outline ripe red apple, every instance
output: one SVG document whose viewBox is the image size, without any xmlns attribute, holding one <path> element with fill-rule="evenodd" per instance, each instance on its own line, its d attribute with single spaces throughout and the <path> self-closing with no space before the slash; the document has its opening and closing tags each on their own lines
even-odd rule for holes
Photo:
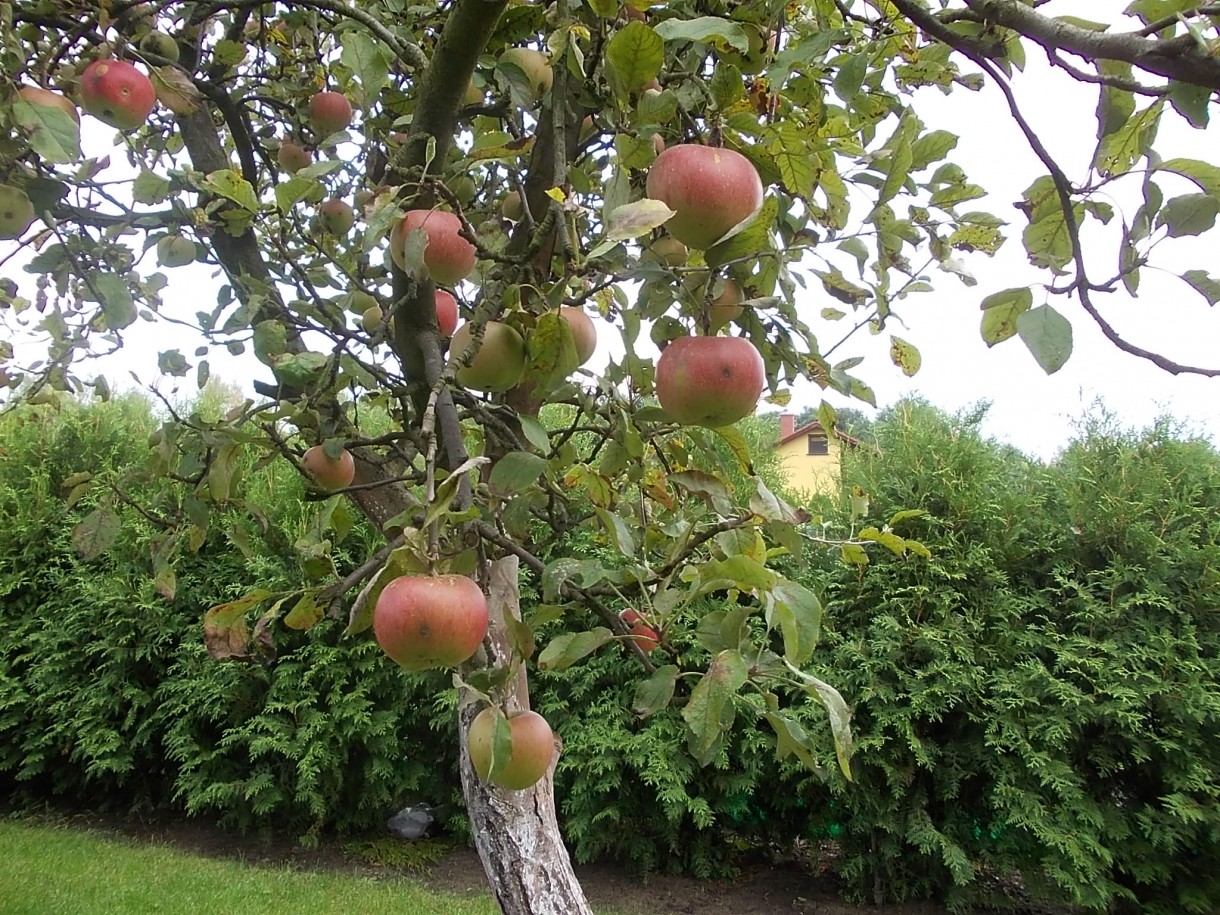
<svg viewBox="0 0 1220 915">
<path fill-rule="evenodd" d="M 277 155 L 277 163 L 290 174 L 294 174 L 312 163 L 312 156 L 310 152 L 298 144 L 290 140 L 286 140 L 281 142 Z"/>
<path fill-rule="evenodd" d="M 723 290 L 711 303 L 709 318 L 709 332 L 714 333 L 740 317 L 744 310 L 741 304 L 744 300 L 744 293 L 739 283 L 731 278 L 725 278 Z"/>
<path fill-rule="evenodd" d="M 545 54 L 535 49 L 513 47 L 503 52 L 499 59 L 499 64 L 512 64 L 519 68 L 526 76 L 534 101 L 539 100 L 550 91 L 553 83 L 553 70 Z"/>
<path fill-rule="evenodd" d="M 152 81 L 127 61 L 108 59 L 92 61 L 80 76 L 80 94 L 82 106 L 87 112 L 110 126 L 122 131 L 133 130 L 146 122 L 156 103 L 156 93 Z"/>
<path fill-rule="evenodd" d="M 573 306 L 561 306 L 558 313 L 567 321 L 572 331 L 578 358 L 578 365 L 584 365 L 592 356 L 596 348 L 597 340 L 597 332 L 593 321 L 583 309 Z"/>
<path fill-rule="evenodd" d="M 490 320 L 486 325 L 480 347 L 468 365 L 457 371 L 456 378 L 465 387 L 486 392 L 506 391 L 516 386 L 523 376 L 527 359 L 526 347 L 522 337 L 512 326 Z M 450 359 L 460 358 L 473 345 L 473 336 L 470 323 L 465 323 L 454 332 L 450 346 Z"/>
<path fill-rule="evenodd" d="M 458 305 L 454 296 L 445 290 L 437 289 L 435 293 L 436 314 L 438 327 L 442 336 L 451 337 L 457 328 L 459 317 Z"/>
<path fill-rule="evenodd" d="M 765 384 L 765 369 L 761 355 L 750 341 L 742 337 L 690 336 L 671 341 L 656 363 L 655 387 L 661 406 L 669 416 L 682 425 L 698 425 L 714 428 L 731 424 L 753 413 Z"/>
<path fill-rule="evenodd" d="M 427 243 L 424 254 L 424 263 L 432 277 L 438 283 L 452 286 L 464 279 L 472 270 L 476 261 L 476 248 L 460 234 L 461 222 L 455 214 L 444 211 L 415 209 L 409 211 L 390 233 L 390 253 L 395 264 L 404 269 L 404 249 L 406 233 L 421 226 L 427 234 Z"/>
<path fill-rule="evenodd" d="M 440 576 L 408 575 L 395 578 L 382 591 L 374 607 L 373 627 L 377 643 L 389 657 L 406 670 L 415 671 L 456 666 L 471 657 L 478 649 L 488 629 L 488 610 L 486 600 L 477 583 L 465 576 L 449 574 Z"/>
<path fill-rule="evenodd" d="M 729 149 L 681 143 L 660 153 L 648 173 L 646 185 L 648 197 L 664 202 L 676 214 L 664 225 L 668 233 L 692 248 L 706 250 L 735 226 L 755 213 L 762 206 L 763 188 L 757 172 L 746 156 Z"/>
<path fill-rule="evenodd" d="M 0 185 L 0 239 L 17 239 L 29 228 L 35 217 L 35 209 L 28 195 L 22 189 L 9 185 Z"/>
<path fill-rule="evenodd" d="M 331 91 L 320 91 L 311 97 L 309 103 L 309 116 L 312 127 L 319 137 L 326 137 L 348 127 L 352 120 L 353 110 L 350 102 L 342 93 Z"/>
<path fill-rule="evenodd" d="M 620 618 L 629 629 L 630 634 L 637 645 L 646 653 L 653 651 L 659 644 L 659 636 L 656 630 L 645 622 L 637 611 L 628 607 L 619 613 Z"/>
<path fill-rule="evenodd" d="M 346 235 L 351 229 L 355 221 L 355 213 L 352 207 L 344 200 L 337 198 L 330 198 L 319 207 L 318 215 L 319 223 L 325 232 L 338 236 Z"/>
<path fill-rule="evenodd" d="M 66 112 L 79 125 L 80 118 L 76 106 L 67 98 L 59 93 L 35 86 L 24 86 L 17 92 L 20 97 L 30 104 L 48 107 L 56 107 Z"/>
<path fill-rule="evenodd" d="M 351 485 L 355 474 L 354 458 L 345 448 L 338 459 L 332 459 L 326 454 L 321 445 L 315 445 L 306 450 L 301 460 L 302 466 L 321 487 L 328 490 L 340 489 Z"/>
<path fill-rule="evenodd" d="M 508 716 L 511 739 L 511 752 L 508 762 L 497 774 L 494 780 L 490 778 L 492 764 L 495 712 L 487 707 L 476 716 L 468 732 L 468 750 L 472 764 L 481 778 L 509 790 L 524 790 L 539 782 L 549 767 L 556 751 L 553 730 L 542 716 L 532 711 L 519 712 Z"/>
</svg>

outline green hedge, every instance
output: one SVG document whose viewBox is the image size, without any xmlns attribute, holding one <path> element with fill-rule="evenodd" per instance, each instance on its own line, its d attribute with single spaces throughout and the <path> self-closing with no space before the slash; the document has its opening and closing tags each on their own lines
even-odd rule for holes
<svg viewBox="0 0 1220 915">
<path fill-rule="evenodd" d="M 847 463 L 848 482 L 870 493 L 866 524 L 882 524 L 899 510 L 923 509 L 898 529 L 933 549 L 929 560 L 873 549 L 864 568 L 816 548 L 783 571 L 819 590 L 827 607 L 824 639 L 812 669 L 838 686 L 854 707 L 855 783 L 837 778 L 821 709 L 808 708 L 806 729 L 823 742 L 830 781 L 819 781 L 790 760 L 778 764 L 767 730 L 742 726 L 706 770 L 691 764 L 676 708 L 639 722 L 628 711 L 639 671 L 613 646 L 567 671 L 534 677 L 534 701 L 566 743 L 555 781 L 565 834 L 578 860 L 617 858 L 644 868 L 723 876 L 741 851 L 835 837 L 845 886 L 866 900 L 936 897 L 962 908 L 984 896 L 980 873 L 1020 874 L 1033 893 L 1098 909 L 1198 913 L 1220 909 L 1220 732 L 1220 521 L 1220 459 L 1213 448 L 1162 425 L 1138 436 L 1097 425 L 1047 466 L 981 436 L 982 411 L 953 418 L 915 402 L 883 414 L 876 426 L 877 450 L 861 449 Z M 302 576 L 294 545 L 318 513 L 287 466 L 248 467 L 245 498 L 196 553 L 180 557 L 175 599 L 155 593 L 150 550 L 157 532 L 149 517 L 121 503 L 122 531 L 113 550 L 87 563 L 77 558 L 70 529 L 94 507 L 91 498 L 66 509 L 64 482 L 85 463 L 160 511 L 155 494 L 124 470 L 157 425 L 146 403 L 132 399 L 60 411 L 20 410 L 0 418 L 0 773 L 10 792 L 124 809 L 170 806 L 244 829 L 291 830 L 304 837 L 374 828 L 398 805 L 418 798 L 438 803 L 451 829 L 464 830 L 455 764 L 453 692 L 445 676 L 404 676 L 366 638 L 344 639 L 336 622 L 281 639 L 272 665 L 214 662 L 202 649 L 200 619 L 206 606 L 239 596 L 251 585 L 295 587 Z M 337 557 L 342 571 L 364 555 L 375 534 L 358 522 Z M 814 505 L 840 534 L 850 530 L 847 505 Z M 582 534 L 566 547 L 582 555 L 599 547 Z M 681 648 L 693 664 L 704 657 L 693 637 Z M 247 533 L 235 541 L 224 530 L 239 518 Z"/>
</svg>

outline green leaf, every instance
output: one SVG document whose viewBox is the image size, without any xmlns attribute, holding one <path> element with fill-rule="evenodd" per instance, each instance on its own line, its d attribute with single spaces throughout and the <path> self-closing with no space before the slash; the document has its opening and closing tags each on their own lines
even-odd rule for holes
<svg viewBox="0 0 1220 915">
<path fill-rule="evenodd" d="M 844 102 L 849 104 L 860 92 L 868 68 L 868 54 L 861 53 L 849 56 L 841 63 L 833 81 L 833 89 L 836 95 Z"/>
<path fill-rule="evenodd" d="M 426 529 L 447 512 L 453 500 L 456 496 L 460 483 L 465 474 L 478 467 L 489 462 L 489 457 L 477 456 L 466 460 L 437 485 L 433 500 L 428 506 L 424 521 L 420 527 Z"/>
<path fill-rule="evenodd" d="M 1175 81 L 1170 81 L 1168 98 L 1173 108 L 1195 128 L 1203 129 L 1209 125 L 1212 90 L 1206 87 Z"/>
<path fill-rule="evenodd" d="M 850 565 L 863 566 L 869 564 L 869 558 L 867 552 L 860 546 L 856 544 L 844 544 L 841 549 L 841 557 L 844 562 Z"/>
<path fill-rule="evenodd" d="M 565 383 L 568 377 L 579 365 L 579 358 L 571 325 L 557 312 L 550 312 L 540 317 L 534 330 L 528 337 L 527 348 L 529 358 L 526 379 L 536 386 L 540 394 L 549 393 Z"/>
<path fill-rule="evenodd" d="M 1039 364 L 1047 374 L 1052 374 L 1060 369 L 1071 355 L 1073 340 L 1072 328 L 1068 320 L 1049 305 L 1043 305 L 1021 314 L 1017 319 L 1017 327 L 1019 334 Z"/>
<path fill-rule="evenodd" d="M 493 707 L 493 723 L 491 747 L 492 752 L 489 768 L 488 777 L 492 779 L 500 778 L 506 771 L 511 761 L 512 753 L 512 739 L 511 726 L 508 720 L 498 708 Z"/>
<path fill-rule="evenodd" d="M 109 550 L 116 541 L 121 528 L 120 517 L 111 509 L 102 507 L 95 510 L 73 527 L 71 536 L 74 548 L 83 561 L 90 561 Z"/>
<path fill-rule="evenodd" d="M 1167 227 L 1168 237 L 1196 236 L 1212 228 L 1220 211 L 1220 200 L 1209 194 L 1190 194 L 1173 198 L 1165 203 L 1157 218 L 1157 225 Z"/>
<path fill-rule="evenodd" d="M 823 609 L 817 597 L 811 590 L 796 582 L 783 578 L 778 578 L 771 591 L 772 605 L 767 625 L 772 625 L 773 618 L 779 622 L 784 642 L 784 656 L 790 663 L 801 666 L 811 658 L 820 636 L 820 627 Z"/>
<path fill-rule="evenodd" d="M 645 718 L 666 708 L 672 700 L 678 676 L 680 672 L 676 665 L 666 665 L 656 669 L 648 679 L 643 681 L 637 686 L 632 708 L 633 714 L 638 718 Z"/>
<path fill-rule="evenodd" d="M 1209 163 L 1191 159 L 1181 158 L 1174 158 L 1163 162 L 1156 166 L 1154 170 L 1173 172 L 1191 180 L 1205 192 L 1214 197 L 1220 198 L 1220 168 Z"/>
<path fill-rule="evenodd" d="M 388 82 L 390 55 L 379 42 L 363 31 L 349 30 L 340 34 L 342 46 L 340 61 L 349 68 L 360 82 L 364 106 L 369 106 Z"/>
<path fill-rule="evenodd" d="M 922 128 L 920 120 L 908 111 L 903 115 L 893 137 L 885 144 L 891 153 L 888 170 L 877 201 L 869 218 L 870 222 L 885 205 L 896 196 L 907 180 L 914 162 L 913 143 Z"/>
<path fill-rule="evenodd" d="M 517 420 L 527 441 L 544 455 L 549 454 L 551 448 L 549 435 L 545 427 L 534 417 L 527 415 L 519 415 Z"/>
<path fill-rule="evenodd" d="M 169 180 L 160 176 L 146 168 L 142 168 L 133 183 L 132 190 L 133 200 L 138 203 L 149 205 L 160 203 L 167 198 L 171 186 Z"/>
<path fill-rule="evenodd" d="M 27 131 L 30 148 L 43 160 L 51 164 L 66 164 L 77 161 L 81 155 L 79 142 L 80 134 L 79 124 L 64 110 L 54 105 L 35 105 L 18 96 L 13 103 L 13 114 L 15 122 Z"/>
<path fill-rule="evenodd" d="M 614 35 L 606 49 L 606 60 L 615 78 L 627 92 L 637 91 L 660 74 L 664 59 L 664 42 L 661 36 L 645 23 L 633 20 Z"/>
<path fill-rule="evenodd" d="M 176 349 L 158 353 L 158 368 L 164 374 L 176 377 L 184 377 L 189 370 L 190 365 L 180 351 Z"/>
<path fill-rule="evenodd" d="M 282 354 L 272 359 L 273 368 L 277 377 L 282 383 L 292 387 L 304 387 L 318 381 L 328 368 L 330 360 L 326 354 L 311 352 L 295 354 Z"/>
<path fill-rule="evenodd" d="M 985 343 L 990 347 L 1010 338 L 1017 333 L 1017 321 L 1020 316 L 1029 310 L 1032 304 L 1032 290 L 1027 287 L 1007 289 L 993 294 L 983 299 L 981 307 L 984 311 L 981 324 L 981 334 Z"/>
<path fill-rule="evenodd" d="M 297 203 L 303 200 L 314 202 L 320 201 L 325 195 L 325 186 L 316 180 L 295 175 L 275 187 L 275 194 L 277 207 L 281 212 L 286 213 Z"/>
<path fill-rule="evenodd" d="M 726 559 L 709 561 L 699 565 L 693 596 L 697 596 L 720 590 L 739 590 L 744 592 L 760 594 L 770 591 L 776 584 L 779 577 L 756 560 L 745 555 L 730 555 Z"/>
<path fill-rule="evenodd" d="M 776 756 L 781 760 L 792 754 L 809 770 L 821 774 L 823 770 L 816 760 L 815 749 L 811 739 L 799 722 L 781 713 L 774 711 L 767 711 L 764 716 L 777 735 Z"/>
<path fill-rule="evenodd" d="M 1100 141 L 1123 128 L 1135 112 L 1136 106 L 1134 93 L 1107 85 L 1103 85 L 1100 92 L 1097 113 L 1098 128 L 1096 137 Z M 1133 77 L 1130 63 L 1118 61 L 1099 61 L 1101 75 L 1111 78 L 1118 77 L 1129 80 Z"/>
<path fill-rule="evenodd" d="M 609 213 L 607 219 L 606 236 L 607 240 L 624 240 L 639 237 L 662 225 L 676 213 L 662 202 L 648 198 L 643 198 L 632 203 L 618 207 Z"/>
<path fill-rule="evenodd" d="M 1207 299 L 1209 305 L 1216 305 L 1220 298 L 1220 280 L 1212 277 L 1204 270 L 1190 270 L 1181 274 L 1181 278 Z"/>
<path fill-rule="evenodd" d="M 828 713 L 838 761 L 843 774 L 848 781 L 852 780 L 850 761 L 853 740 L 850 728 L 851 713 L 841 695 L 836 689 L 818 678 L 804 673 L 807 692 L 819 700 Z"/>
<path fill-rule="evenodd" d="M 667 19 L 657 24 L 652 30 L 665 41 L 711 43 L 710 39 L 718 39 L 742 52 L 749 51 L 749 40 L 744 28 L 738 23 L 721 18 L 707 16 L 688 19 L 677 17 Z"/>
<path fill-rule="evenodd" d="M 692 470 L 671 474 L 668 478 L 669 482 L 686 491 L 703 499 L 706 504 L 720 515 L 728 517 L 735 513 L 727 486 L 718 478 L 702 471 Z"/>
<path fill-rule="evenodd" d="M 891 335 L 890 357 L 893 363 L 900 368 L 907 377 L 915 375 L 921 367 L 921 354 L 915 346 L 896 335 Z"/>
<path fill-rule="evenodd" d="M 904 538 L 891 532 L 881 530 L 874 527 L 867 527 L 860 530 L 857 536 L 861 539 L 878 543 L 897 555 L 902 556 L 906 551 L 906 542 Z"/>
<path fill-rule="evenodd" d="M 316 603 L 320 593 L 317 589 L 305 592 L 284 617 L 283 621 L 286 626 L 295 630 L 307 630 L 311 628 L 322 619 L 325 608 Z"/>
<path fill-rule="evenodd" d="M 779 203 L 774 197 L 767 197 L 757 214 L 741 229 L 726 239 L 718 242 L 705 252 L 705 260 L 708 266 L 714 269 L 733 261 L 757 257 L 774 250 L 772 239 L 772 229 L 779 214 Z"/>
<path fill-rule="evenodd" d="M 489 478 L 489 484 L 496 489 L 509 493 L 518 493 L 535 483 L 546 468 L 546 459 L 528 452 L 514 451 L 506 454 L 493 466 Z"/>
<path fill-rule="evenodd" d="M 251 213 L 256 213 L 258 209 L 258 201 L 253 186 L 245 180 L 236 172 L 230 169 L 223 169 L 208 174 L 203 182 L 205 189 L 216 195 L 226 198 Z"/>
<path fill-rule="evenodd" d="M 613 632 L 607 627 L 598 627 L 589 631 L 563 634 L 553 639 L 540 654 L 537 661 L 539 669 L 558 671 L 565 670 L 575 663 L 598 649 L 614 638 Z"/>
<path fill-rule="evenodd" d="M 92 284 L 101 298 L 102 311 L 109 329 L 118 330 L 128 327 L 136 320 L 137 313 L 132 295 L 124 277 L 115 274 L 90 271 Z"/>
<path fill-rule="evenodd" d="M 944 130 L 933 130 L 921 136 L 912 143 L 911 151 L 912 155 L 911 171 L 919 171 L 936 162 L 943 160 L 949 153 L 955 149 L 959 141 L 959 136 Z"/>
<path fill-rule="evenodd" d="M 748 678 L 748 668 L 739 651 L 725 649 L 714 658 L 708 670 L 695 687 L 686 706 L 681 710 L 688 729 L 688 746 L 693 758 L 704 767 L 713 761 L 735 718 L 733 699 Z"/>
</svg>

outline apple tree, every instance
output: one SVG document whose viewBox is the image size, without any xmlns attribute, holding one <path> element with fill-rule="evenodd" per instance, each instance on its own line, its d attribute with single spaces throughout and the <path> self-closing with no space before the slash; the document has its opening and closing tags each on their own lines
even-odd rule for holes
<svg viewBox="0 0 1220 915">
<path fill-rule="evenodd" d="M 256 396 L 217 422 L 169 411 L 146 468 L 166 484 L 155 512 L 172 523 L 152 557 L 159 590 L 173 596 L 174 562 L 243 510 L 240 468 L 247 459 L 290 461 L 314 483 L 315 536 L 299 544 L 307 581 L 289 594 L 258 590 L 207 613 L 202 634 L 216 658 L 271 661 L 278 631 L 338 616 L 406 668 L 452 667 L 461 698 L 462 781 L 479 853 L 505 913 L 588 912 L 557 830 L 550 780 L 557 747 L 546 721 L 528 711 L 527 669 L 561 669 L 596 651 L 617 651 L 640 668 L 637 714 L 680 705 L 693 757 L 709 765 L 734 725 L 770 728 L 778 751 L 814 766 L 825 739 L 849 773 L 848 704 L 810 670 L 821 609 L 813 592 L 775 571 L 775 556 L 828 545 L 806 516 L 750 475 L 749 450 L 731 424 L 802 379 L 866 403 L 874 396 L 855 359 L 832 360 L 841 342 L 860 330 L 886 336 L 893 362 L 912 375 L 921 361 L 897 319 L 906 303 L 1018 234 L 1044 286 L 985 290 L 980 331 L 990 346 L 1018 335 L 1048 372 L 1070 356 L 1073 320 L 1093 321 L 1118 348 L 1176 373 L 1220 374 L 1149 350 L 1117 333 L 1103 310 L 1106 293 L 1138 284 L 1165 244 L 1210 230 L 1220 209 L 1220 167 L 1155 149 L 1163 118 L 1205 127 L 1220 78 L 1213 7 L 1188 0 L 1138 0 L 1093 22 L 1017 0 L 717 0 L 404 3 L 400 0 L 223 0 L 89 3 L 16 0 L 1 7 L 0 238 L 4 239 L 0 379 L 12 403 L 110 391 L 90 360 L 120 352 L 150 324 L 165 338 L 159 371 L 205 384 L 216 351 L 247 358 Z M 959 137 L 920 120 L 921 92 L 975 92 L 992 83 L 1044 169 L 1012 213 L 980 208 L 985 191 L 952 156 Z M 1096 151 L 1083 174 L 1068 175 L 1026 120 L 1012 87 L 1033 52 L 1096 91 Z M 385 532 L 385 546 L 343 575 L 330 557 L 356 509 Z M 866 562 L 867 548 L 919 554 L 895 526 L 860 526 L 841 547 L 846 561 Z M 116 518 L 103 501 L 76 532 L 91 553 L 114 539 Z M 578 527 L 595 529 L 615 561 L 553 552 Z M 1215 305 L 1220 283 L 1204 266 L 1180 273 L 1183 288 Z M 697 632 L 707 661 L 685 670 L 672 646 L 679 633 Z M 826 708 L 827 735 L 807 733 L 791 710 L 808 701 Z M 522 575 L 543 595 L 541 605 L 521 607 Z M 1109 202 L 1119 186 L 1138 202 L 1128 213 Z M 562 634 L 535 645 L 538 630 L 559 625 Z"/>
</svg>

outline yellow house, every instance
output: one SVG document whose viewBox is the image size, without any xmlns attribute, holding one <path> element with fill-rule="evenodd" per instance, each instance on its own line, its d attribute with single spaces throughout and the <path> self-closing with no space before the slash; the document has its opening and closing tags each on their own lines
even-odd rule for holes
<svg viewBox="0 0 1220 915">
<path fill-rule="evenodd" d="M 816 493 L 834 492 L 840 484 L 841 449 L 845 445 L 853 447 L 859 444 L 857 439 L 836 430 L 834 436 L 829 436 L 819 422 L 815 421 L 796 428 L 794 414 L 784 413 L 780 415 L 780 429 L 779 438 L 774 447 L 779 455 L 786 482 L 792 490 Z"/>
</svg>

